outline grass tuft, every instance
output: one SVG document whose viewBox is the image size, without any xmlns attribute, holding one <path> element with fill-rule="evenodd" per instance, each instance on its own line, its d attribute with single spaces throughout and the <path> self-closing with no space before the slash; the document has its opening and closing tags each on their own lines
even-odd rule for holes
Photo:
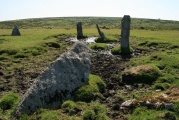
<svg viewBox="0 0 179 120">
<path fill-rule="evenodd" d="M 139 65 L 141 66 L 134 67 L 130 69 L 124 71 L 122 75 L 122 81 L 128 83 L 128 84 L 141 83 L 151 84 L 159 78 L 160 75 L 161 77 L 161 72 L 156 66 L 146 65 Z"/>
<path fill-rule="evenodd" d="M 91 43 L 93 44 L 89 44 L 89 46 L 91 49 L 98 50 L 105 50 L 109 47 L 104 43 Z"/>
<path fill-rule="evenodd" d="M 89 76 L 89 80 L 87 84 L 83 86 L 78 89 L 77 90 L 74 95 L 75 102 L 76 101 L 80 101 L 89 102 L 94 99 L 96 93 L 104 92 L 104 91 L 106 87 L 106 85 L 102 79 L 98 76 L 90 74 Z"/>
<path fill-rule="evenodd" d="M 0 107 L 2 110 L 6 110 L 10 109 L 16 105 L 19 101 L 19 97 L 18 94 L 14 93 L 7 93 L 7 94 L 3 96 L 0 100 Z"/>
</svg>

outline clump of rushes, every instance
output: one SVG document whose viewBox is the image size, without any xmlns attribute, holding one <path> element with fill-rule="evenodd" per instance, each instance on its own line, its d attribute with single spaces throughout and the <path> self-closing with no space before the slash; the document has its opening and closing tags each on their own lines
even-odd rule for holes
<svg viewBox="0 0 179 120">
<path fill-rule="evenodd" d="M 102 92 L 104 92 L 106 87 L 106 84 L 104 82 L 99 76 L 90 74 L 89 77 L 88 83 L 85 85 L 76 90 L 74 96 L 75 101 L 80 101 L 89 102 L 94 99 L 95 95 L 96 94 Z"/>
</svg>

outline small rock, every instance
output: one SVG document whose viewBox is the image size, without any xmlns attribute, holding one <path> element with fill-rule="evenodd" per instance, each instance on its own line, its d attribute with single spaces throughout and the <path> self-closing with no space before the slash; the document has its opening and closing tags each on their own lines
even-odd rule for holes
<svg viewBox="0 0 179 120">
<path fill-rule="evenodd" d="M 173 103 L 166 103 L 164 104 L 165 108 L 165 109 L 170 110 L 173 108 Z"/>
<path fill-rule="evenodd" d="M 161 90 L 162 89 L 157 89 L 156 92 L 160 92 Z"/>
<path fill-rule="evenodd" d="M 162 94 L 163 97 L 166 98 L 169 96 L 166 94 Z"/>
<path fill-rule="evenodd" d="M 133 100 L 128 100 L 122 103 L 121 106 L 122 107 L 132 107 L 134 102 L 137 100 L 135 99 L 131 99 Z"/>
</svg>

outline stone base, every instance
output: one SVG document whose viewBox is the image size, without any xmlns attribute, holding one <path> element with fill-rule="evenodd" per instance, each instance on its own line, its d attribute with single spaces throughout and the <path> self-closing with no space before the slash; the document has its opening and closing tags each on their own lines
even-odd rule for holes
<svg viewBox="0 0 179 120">
<path fill-rule="evenodd" d="M 88 37 L 85 36 L 77 36 L 77 39 L 84 39 Z"/>
<path fill-rule="evenodd" d="M 122 48 L 121 46 L 121 55 L 128 55 L 132 54 L 132 48 L 128 47 L 126 48 Z"/>
</svg>

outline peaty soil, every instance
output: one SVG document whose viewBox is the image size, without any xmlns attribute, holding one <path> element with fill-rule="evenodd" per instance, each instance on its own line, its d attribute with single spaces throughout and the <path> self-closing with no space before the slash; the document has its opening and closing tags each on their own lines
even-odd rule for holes
<svg viewBox="0 0 179 120">
<path fill-rule="evenodd" d="M 124 100 L 118 95 L 118 91 L 122 89 L 125 89 L 125 84 L 121 82 L 121 74 L 122 72 L 125 68 L 129 64 L 130 56 L 123 58 L 120 56 L 116 56 L 109 54 L 105 54 L 107 53 L 103 52 L 99 51 L 101 52 L 93 52 L 92 56 L 91 73 L 94 74 L 101 76 L 105 82 L 107 86 L 105 91 L 101 96 L 97 96 L 97 98 L 96 99 L 107 107 L 109 112 L 108 111 L 108 116 L 112 119 L 121 119 L 125 120 L 126 118 L 121 115 L 122 111 L 120 113 L 120 106 L 123 101 L 124 103 Z"/>
</svg>

